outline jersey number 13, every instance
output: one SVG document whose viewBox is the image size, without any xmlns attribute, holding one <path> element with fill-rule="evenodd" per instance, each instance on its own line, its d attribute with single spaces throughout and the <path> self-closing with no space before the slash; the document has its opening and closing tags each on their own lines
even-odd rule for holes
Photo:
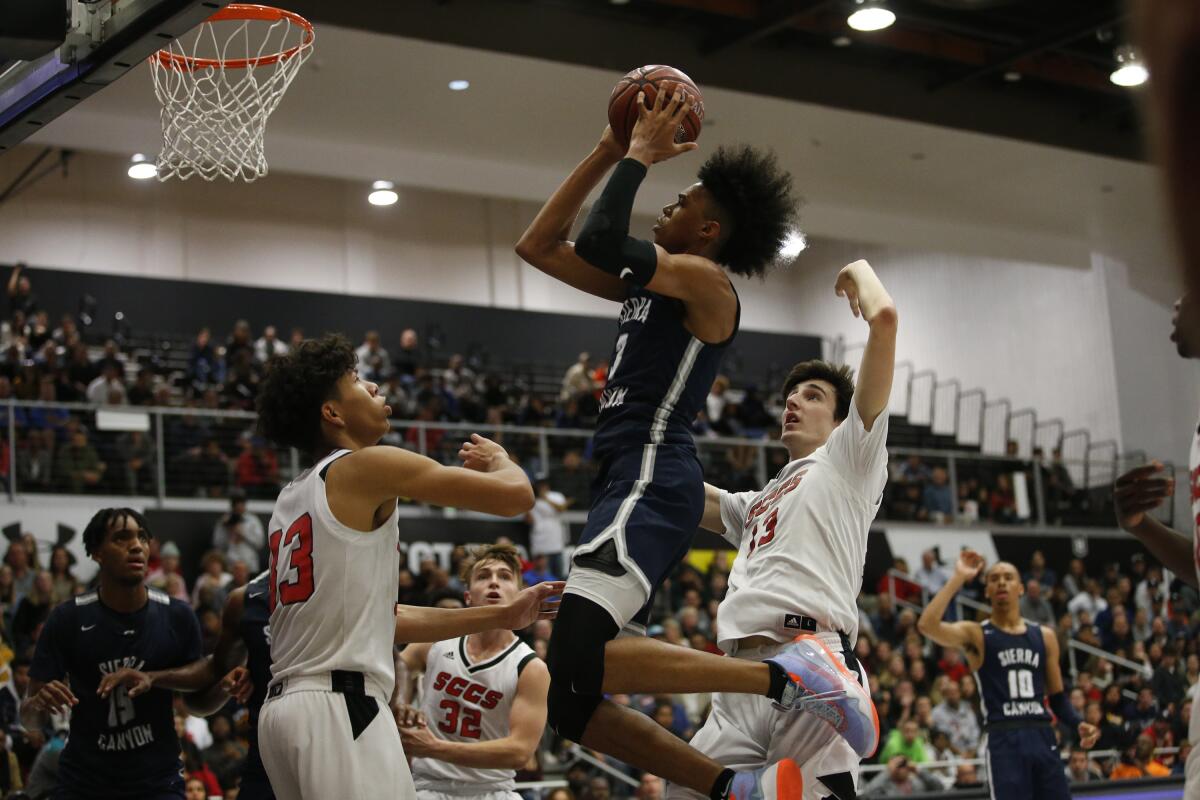
<svg viewBox="0 0 1200 800">
<path fill-rule="evenodd" d="M 304 602 L 312 596 L 315 588 L 313 568 L 313 533 L 311 516 L 306 513 L 294 521 L 285 532 L 279 529 L 271 533 L 269 539 L 270 565 L 269 605 L 272 612 L 278 604 L 287 605 Z M 278 567 L 286 553 L 288 557 L 288 569 L 281 574 Z"/>
</svg>

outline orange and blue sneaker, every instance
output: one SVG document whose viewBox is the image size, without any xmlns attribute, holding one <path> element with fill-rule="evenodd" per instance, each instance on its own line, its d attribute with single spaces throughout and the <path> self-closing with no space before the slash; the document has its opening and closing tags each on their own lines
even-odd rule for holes
<svg viewBox="0 0 1200 800">
<path fill-rule="evenodd" d="M 789 758 L 759 769 L 736 772 L 730 787 L 729 800 L 801 800 L 803 793 L 803 779 L 800 768 L 794 760 Z"/>
<path fill-rule="evenodd" d="M 812 714 L 827 722 L 863 758 L 873 755 L 878 745 L 879 735 L 878 715 L 870 696 L 856 678 L 819 638 L 808 633 L 798 637 L 783 650 L 765 661 L 779 666 L 787 675 L 788 683 L 779 702 L 784 707 Z"/>
</svg>

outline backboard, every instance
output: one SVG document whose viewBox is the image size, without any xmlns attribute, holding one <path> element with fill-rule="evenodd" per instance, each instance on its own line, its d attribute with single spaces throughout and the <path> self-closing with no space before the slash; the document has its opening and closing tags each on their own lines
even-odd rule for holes
<svg viewBox="0 0 1200 800">
<path fill-rule="evenodd" d="M 14 146 L 75 105 L 119 78 L 170 41 L 184 34 L 228 4 L 230 0 L 62 0 L 69 7 L 63 44 L 42 56 L 31 60 L 4 60 L 0 53 L 0 153 Z"/>
</svg>

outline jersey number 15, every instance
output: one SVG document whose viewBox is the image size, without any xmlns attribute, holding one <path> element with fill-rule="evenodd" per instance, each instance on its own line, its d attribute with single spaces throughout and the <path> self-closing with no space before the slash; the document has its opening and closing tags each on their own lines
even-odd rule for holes
<svg viewBox="0 0 1200 800">
<path fill-rule="evenodd" d="M 313 568 L 313 533 L 311 516 L 306 513 L 297 519 L 288 527 L 286 534 L 281 530 L 272 531 L 269 538 L 270 562 L 269 591 L 269 605 L 272 612 L 278 604 L 287 605 L 304 602 L 312 596 L 315 588 Z M 288 556 L 288 569 L 281 574 L 278 567 L 286 553 Z"/>
</svg>

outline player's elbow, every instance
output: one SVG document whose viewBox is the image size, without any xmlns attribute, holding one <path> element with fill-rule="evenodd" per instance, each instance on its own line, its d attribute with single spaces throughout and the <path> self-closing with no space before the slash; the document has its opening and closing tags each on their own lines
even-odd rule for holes
<svg viewBox="0 0 1200 800">
<path fill-rule="evenodd" d="M 918 632 L 927 637 L 931 637 L 935 624 L 934 620 L 930 619 L 923 614 L 918 618 L 917 625 Z"/>
<path fill-rule="evenodd" d="M 533 757 L 536 750 L 537 742 L 527 745 L 517 742 L 511 747 L 507 749 L 502 766 L 507 769 L 520 770 L 524 768 L 530 761 Z"/>
<path fill-rule="evenodd" d="M 531 229 L 525 232 L 518 241 L 514 249 L 517 255 L 526 262 L 535 265 L 544 259 L 549 243 L 539 239 Z"/>
<path fill-rule="evenodd" d="M 500 509 L 497 513 L 503 516 L 514 517 L 522 515 L 531 510 L 536 500 L 532 488 L 527 482 L 522 485 L 516 485 L 507 490 L 499 500 Z"/>
<path fill-rule="evenodd" d="M 593 266 L 603 269 L 612 269 L 620 262 L 620 248 L 625 236 L 604 230 L 589 230 L 585 229 L 574 244 L 576 254 L 582 259 Z"/>
</svg>

